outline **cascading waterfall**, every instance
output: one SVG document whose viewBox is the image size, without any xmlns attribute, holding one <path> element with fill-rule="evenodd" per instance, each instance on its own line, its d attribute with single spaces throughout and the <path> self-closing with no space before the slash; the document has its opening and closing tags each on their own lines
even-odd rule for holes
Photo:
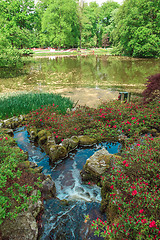
<svg viewBox="0 0 160 240">
<path fill-rule="evenodd" d="M 113 154 L 118 152 L 119 143 L 115 144 L 109 143 L 104 143 L 98 144 L 93 147 L 88 148 L 88 147 L 79 148 L 69 153 L 69 157 L 63 160 L 58 161 L 56 164 L 50 164 L 48 156 L 43 152 L 39 146 L 36 146 L 34 142 L 30 141 L 29 136 L 25 128 L 18 128 L 14 133 L 14 137 L 19 147 L 24 151 L 28 151 L 29 160 L 34 162 L 38 164 L 38 166 L 43 166 L 43 173 L 51 176 L 56 185 L 56 189 L 57 199 L 52 199 L 44 201 L 44 205 L 45 209 L 42 218 L 43 231 L 40 240 L 50 240 L 71 239 L 69 240 L 102 239 L 94 236 L 90 229 L 90 224 L 84 223 L 85 215 L 89 214 L 91 219 L 95 220 L 94 219 L 98 217 L 105 221 L 105 216 L 100 213 L 99 208 L 100 210 L 101 195 L 100 188 L 95 185 L 85 184 L 82 181 L 80 175 L 80 171 L 88 158 L 103 147 L 105 147 L 109 152 Z"/>
</svg>

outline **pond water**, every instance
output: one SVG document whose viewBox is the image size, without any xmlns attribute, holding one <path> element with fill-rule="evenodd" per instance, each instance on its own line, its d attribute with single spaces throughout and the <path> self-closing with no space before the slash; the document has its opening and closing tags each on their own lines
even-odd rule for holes
<svg viewBox="0 0 160 240">
<path fill-rule="evenodd" d="M 71 97 L 74 101 L 81 100 L 83 105 L 89 101 L 94 102 L 94 100 L 96 105 L 97 100 L 107 100 L 117 98 L 119 91 L 140 92 L 144 89 L 144 85 L 148 76 L 158 73 L 160 68 L 160 59 L 136 59 L 124 57 L 91 55 L 84 56 L 53 56 L 33 58 L 31 62 L 28 62 L 22 70 L 23 71 L 1 69 L 0 74 L 0 92 L 1 94 L 9 92 L 22 91 L 43 91 L 59 93 L 65 96 Z"/>
<path fill-rule="evenodd" d="M 30 162 L 31 161 L 36 162 L 39 166 L 43 166 L 43 173 L 51 176 L 55 183 L 56 187 L 56 194 L 58 199 L 52 199 L 44 202 L 45 210 L 42 219 L 43 231 L 40 240 L 58 240 L 63 239 L 78 240 L 93 239 L 91 240 L 102 239 L 94 236 L 90 229 L 90 224 L 84 223 L 85 215 L 89 214 L 92 220 L 96 219 L 98 217 L 104 221 L 107 217 L 100 213 L 100 207 L 101 197 L 100 188 L 95 185 L 85 184 L 81 181 L 80 172 L 87 159 L 97 151 L 104 147 L 111 153 L 117 153 L 120 146 L 119 143 L 104 143 L 98 144 L 92 147 L 79 148 L 69 153 L 69 157 L 64 160 L 61 160 L 55 164 L 50 164 L 49 158 L 40 148 L 30 141 L 29 136 L 27 132 L 24 128 L 18 128 L 14 133 L 14 137 L 20 148 L 28 152 Z M 63 204 L 61 200 L 68 200 L 68 205 Z"/>
</svg>

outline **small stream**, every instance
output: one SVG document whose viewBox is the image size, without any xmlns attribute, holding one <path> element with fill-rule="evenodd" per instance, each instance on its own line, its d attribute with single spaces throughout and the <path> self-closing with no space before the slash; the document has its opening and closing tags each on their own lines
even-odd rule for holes
<svg viewBox="0 0 160 240">
<path fill-rule="evenodd" d="M 114 144 L 112 143 L 105 143 L 97 144 L 93 147 L 87 148 L 89 147 L 81 147 L 69 153 L 69 157 L 64 160 L 60 160 L 54 165 L 50 163 L 49 158 L 42 150 L 39 146 L 29 139 L 28 131 L 23 127 L 14 131 L 14 137 L 18 145 L 24 152 L 28 151 L 29 160 L 38 164 L 38 166 L 43 166 L 43 173 L 51 176 L 56 186 L 56 194 L 58 199 L 52 199 L 44 201 L 44 205 L 45 209 L 42 218 L 43 231 L 40 240 L 64 240 L 68 239 L 73 240 L 86 240 L 90 239 L 97 240 L 103 238 L 94 237 L 93 233 L 90 230 L 89 224 L 84 223 L 85 215 L 89 214 L 92 221 L 98 217 L 104 221 L 107 218 L 99 211 L 100 207 L 101 197 L 100 188 L 95 185 L 85 184 L 81 181 L 80 171 L 88 158 L 94 154 L 94 152 L 99 150 L 104 146 L 111 154 L 118 153 L 119 143 Z M 67 205 L 63 200 L 67 200 Z"/>
</svg>

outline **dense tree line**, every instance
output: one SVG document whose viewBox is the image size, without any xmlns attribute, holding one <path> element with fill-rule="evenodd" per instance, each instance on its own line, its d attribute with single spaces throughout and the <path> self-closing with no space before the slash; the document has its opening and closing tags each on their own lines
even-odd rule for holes
<svg viewBox="0 0 160 240">
<path fill-rule="evenodd" d="M 106 47 L 110 45 L 115 46 L 114 53 L 124 55 L 136 57 L 154 57 L 160 55 L 160 0 L 125 0 L 121 7 L 118 3 L 111 0 L 107 0 L 100 7 L 96 2 L 92 2 L 88 5 L 82 1 L 74 0 L 38 0 L 35 5 L 34 0 L 0 0 L 0 48 L 1 52 L 0 59 L 0 66 L 5 54 L 11 53 L 9 54 L 13 56 L 13 61 L 19 61 L 18 54 L 15 49 L 29 48 L 34 47 L 53 47 L 57 48 L 84 47 Z M 15 51 L 17 55 L 13 55 Z"/>
</svg>

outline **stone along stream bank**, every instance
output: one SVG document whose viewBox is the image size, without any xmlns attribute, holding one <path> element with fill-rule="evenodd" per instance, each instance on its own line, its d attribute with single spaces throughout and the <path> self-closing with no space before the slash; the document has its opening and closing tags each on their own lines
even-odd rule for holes
<svg viewBox="0 0 160 240">
<path fill-rule="evenodd" d="M 25 128 L 18 128 L 14 133 L 14 137 L 18 145 L 24 152 L 28 152 L 29 161 L 36 163 L 39 167 L 43 167 L 42 173 L 46 175 L 50 175 L 55 183 L 56 189 L 56 198 L 52 198 L 44 201 L 44 212 L 42 216 L 42 226 L 40 240 L 47 240 L 52 239 L 56 240 L 63 239 L 81 240 L 88 239 L 102 239 L 94 236 L 90 229 L 90 224 L 84 223 L 85 215 L 89 214 L 92 220 L 98 217 L 105 221 L 106 217 L 100 212 L 101 202 L 101 189 L 95 184 L 89 182 L 83 181 L 80 172 L 83 168 L 82 175 L 85 180 L 83 172 L 85 170 L 85 166 L 90 164 L 90 160 L 93 161 L 93 155 L 100 151 L 104 152 L 107 149 L 110 154 L 118 153 L 119 143 L 105 143 L 95 144 L 92 146 L 82 146 L 75 149 L 69 153 L 68 157 L 61 159 L 54 163 L 52 163 L 44 151 L 30 139 L 30 136 Z M 85 163 L 88 158 L 88 164 Z M 101 170 L 100 172 L 97 174 L 101 174 Z"/>
</svg>

